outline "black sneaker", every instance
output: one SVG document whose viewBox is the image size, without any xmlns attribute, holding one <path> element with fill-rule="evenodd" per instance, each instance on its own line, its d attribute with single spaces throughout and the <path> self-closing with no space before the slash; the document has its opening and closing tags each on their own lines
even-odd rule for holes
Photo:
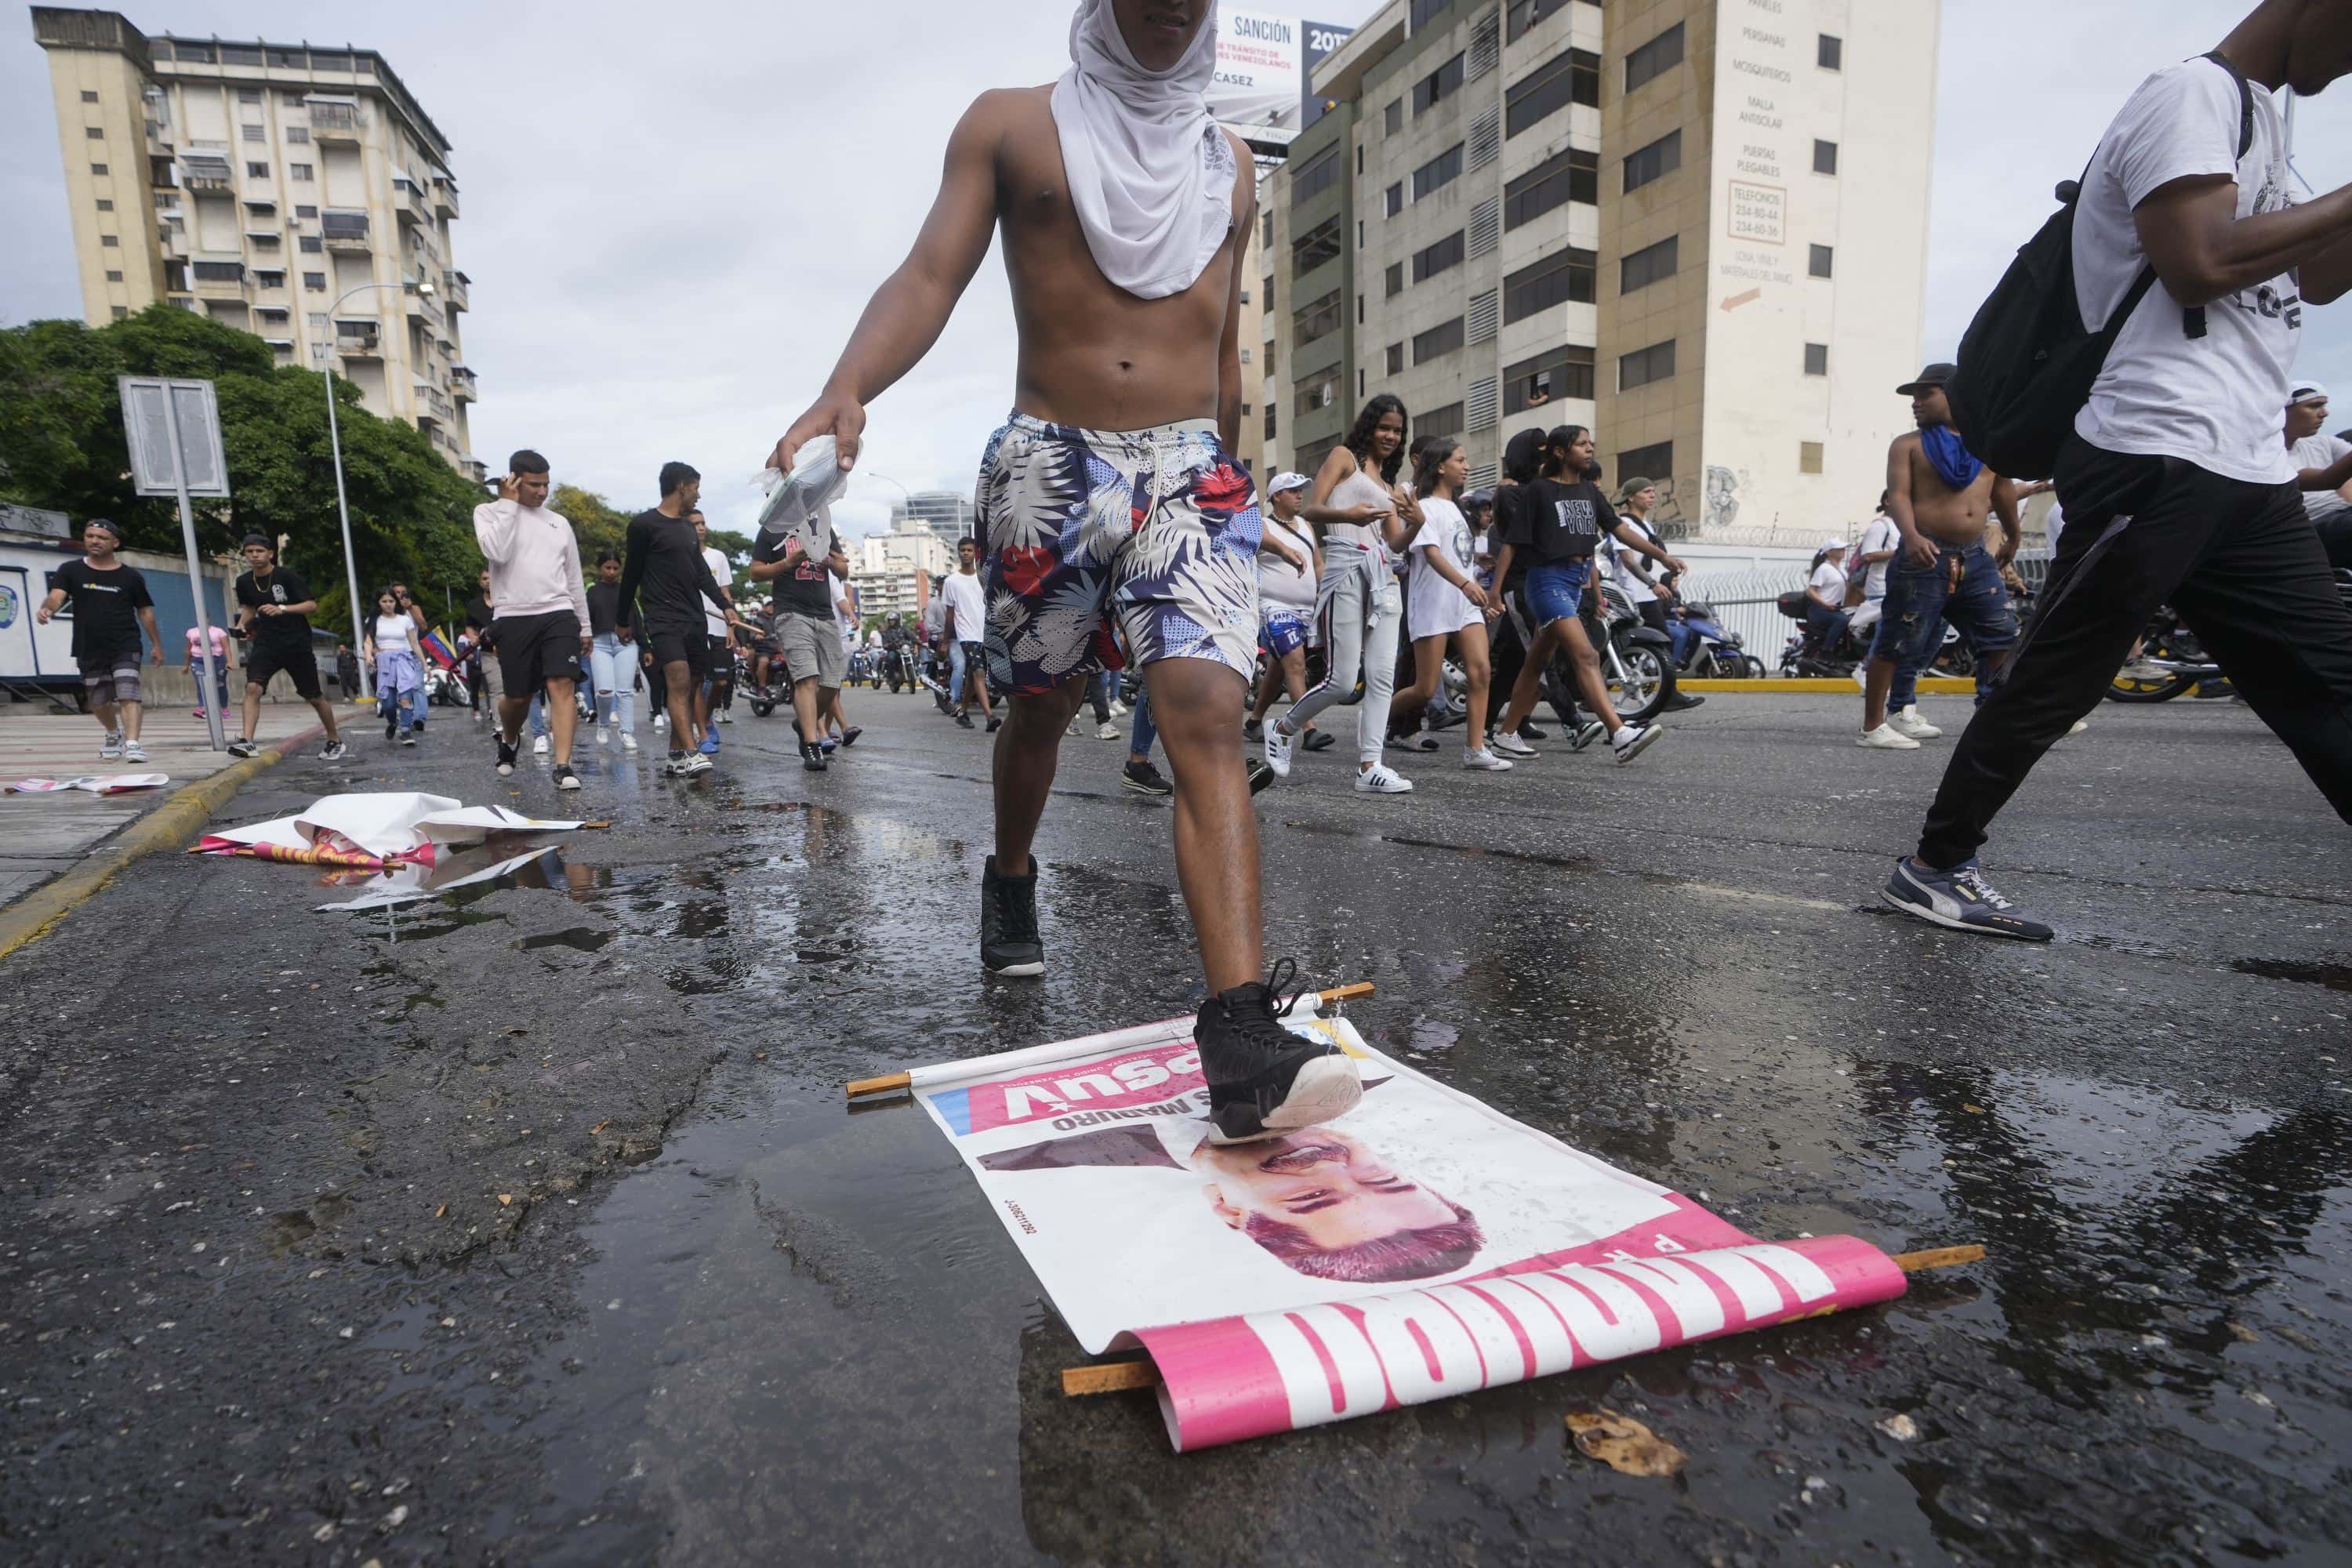
<svg viewBox="0 0 2352 1568">
<path fill-rule="evenodd" d="M 1352 1109 L 1361 1098 L 1361 1081 L 1355 1063 L 1332 1041 L 1296 1035 L 1279 1022 L 1297 997 L 1281 994 L 1296 974 L 1296 963 L 1286 959 L 1276 963 L 1266 983 L 1249 983 L 1210 997 L 1199 1011 L 1194 1036 L 1210 1095 L 1211 1142 L 1221 1143 L 1245 1142 L 1334 1119 Z"/>
<path fill-rule="evenodd" d="M 1250 794 L 1254 795 L 1262 792 L 1275 783 L 1277 776 L 1273 768 L 1259 756 L 1246 755 L 1244 762 Z"/>
<path fill-rule="evenodd" d="M 421 736 L 425 727 L 425 720 L 421 717 L 413 721 L 413 730 Z"/>
<path fill-rule="evenodd" d="M 348 744 L 338 737 L 329 742 L 319 753 L 321 759 L 329 761 L 341 761 L 348 754 Z"/>
<path fill-rule="evenodd" d="M 239 758 L 249 758 L 258 753 L 258 745 L 253 740 L 247 738 L 239 738 L 227 742 L 226 749 L 229 755 Z"/>
<path fill-rule="evenodd" d="M 827 771 L 829 762 L 824 748 L 817 743 L 803 741 L 798 747 L 804 768 L 808 771 Z"/>
<path fill-rule="evenodd" d="M 392 718 L 386 718 L 384 724 L 384 733 L 383 737 L 387 742 L 392 741 L 395 738 L 396 731 L 396 721 Z"/>
<path fill-rule="evenodd" d="M 558 763 L 551 769 L 551 779 L 558 791 L 578 791 L 583 787 L 582 783 L 572 767 L 567 763 Z"/>
<path fill-rule="evenodd" d="M 1431 731 L 1435 731 L 1462 726 L 1466 723 L 1467 711 L 1447 709 L 1441 711 L 1433 711 L 1425 718 L 1426 727 Z"/>
<path fill-rule="evenodd" d="M 497 754 L 496 772 L 499 777 L 510 776 L 518 764 L 518 747 L 505 739 L 502 734 L 497 739 Z"/>
<path fill-rule="evenodd" d="M 417 745 L 418 742 L 414 732 L 400 734 L 399 739 L 399 744 L 404 747 L 414 747 Z"/>
<path fill-rule="evenodd" d="M 2017 912 L 2015 906 L 1986 881 L 1975 857 L 1945 871 L 1933 871 L 1908 857 L 1899 861 L 1881 894 L 1885 902 L 1903 912 L 1946 928 L 2032 942 L 2051 942 L 2053 928 Z"/>
<path fill-rule="evenodd" d="M 1122 770 L 1122 784 L 1129 792 L 1150 796 L 1168 796 L 1172 795 L 1172 786 L 1148 759 L 1140 761 L 1129 760 Z"/>
<path fill-rule="evenodd" d="M 862 726 L 849 726 L 844 730 L 838 738 L 839 745 L 845 749 L 853 746 L 862 734 Z"/>
<path fill-rule="evenodd" d="M 1003 720 L 1001 716 L 992 713 L 988 717 L 985 726 L 985 732 L 994 733 L 1002 727 Z"/>
<path fill-rule="evenodd" d="M 1521 724 L 1517 732 L 1518 738 L 1530 742 L 1546 741 L 1549 739 L 1549 732 L 1533 722 L 1529 721 Z"/>
<path fill-rule="evenodd" d="M 1336 744 L 1336 738 L 1332 733 L 1319 729 L 1308 731 L 1300 743 L 1300 749 L 1307 752 L 1320 752 L 1329 749 Z"/>
<path fill-rule="evenodd" d="M 1664 706 L 1665 711 L 1685 711 L 1702 706 L 1706 700 L 1705 695 L 1678 691 Z"/>
<path fill-rule="evenodd" d="M 952 714 L 958 726 L 968 730 L 975 727 L 969 713 L 961 710 L 957 710 Z"/>
<path fill-rule="evenodd" d="M 984 862 L 981 929 L 981 952 L 984 967 L 992 973 L 1004 976 L 1034 976 L 1042 973 L 1044 966 L 1035 905 L 1036 863 L 1032 856 L 1029 875 L 1018 878 L 1000 876 L 993 855 Z"/>
<path fill-rule="evenodd" d="M 1262 721 L 1255 718 L 1249 718 L 1244 724 L 1244 734 L 1246 739 L 1254 742 L 1262 741 L 1263 736 Z"/>
</svg>

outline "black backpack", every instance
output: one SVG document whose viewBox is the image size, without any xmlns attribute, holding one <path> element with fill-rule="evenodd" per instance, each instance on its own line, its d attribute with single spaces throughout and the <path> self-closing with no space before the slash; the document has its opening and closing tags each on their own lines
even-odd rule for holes
<svg viewBox="0 0 2352 1568">
<path fill-rule="evenodd" d="M 2032 479 L 2049 476 L 2116 339 L 2157 279 L 2154 266 L 2146 267 L 2100 330 L 2091 331 L 2082 321 L 2074 270 L 2072 237 L 2081 182 L 2068 180 L 2056 188 L 2059 209 L 2023 247 L 1972 321 L 1959 345 L 1957 375 L 1945 386 L 1953 424 L 1970 452 L 2000 475 Z M 2237 67 L 2218 52 L 2205 56 L 2229 71 L 2238 87 L 2242 110 L 2238 157 L 2242 160 L 2253 141 L 2253 103 L 2250 85 Z M 2206 335 L 2204 310 L 2199 307 L 2184 310 L 2184 330 L 2191 339 Z"/>
</svg>

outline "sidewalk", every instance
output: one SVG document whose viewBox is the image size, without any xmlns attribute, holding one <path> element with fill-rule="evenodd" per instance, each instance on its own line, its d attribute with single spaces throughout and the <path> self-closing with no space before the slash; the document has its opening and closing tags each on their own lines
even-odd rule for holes
<svg viewBox="0 0 2352 1568">
<path fill-rule="evenodd" d="M 211 751 L 206 725 L 185 707 L 146 710 L 142 738 L 150 760 L 135 765 L 98 758 L 100 732 L 96 722 L 83 714 L 61 715 L 45 706 L 10 702 L 0 706 L 0 780 L 33 777 L 61 779 L 93 773 L 163 773 L 172 781 L 162 788 L 106 797 L 79 790 L 37 795 L 0 794 L 0 907 L 9 906 L 71 868 L 109 838 L 179 795 L 238 761 L 226 752 Z M 319 727 L 316 713 L 306 702 L 264 702 L 256 739 L 267 750 Z M 234 739 L 242 715 L 224 733 Z"/>
</svg>

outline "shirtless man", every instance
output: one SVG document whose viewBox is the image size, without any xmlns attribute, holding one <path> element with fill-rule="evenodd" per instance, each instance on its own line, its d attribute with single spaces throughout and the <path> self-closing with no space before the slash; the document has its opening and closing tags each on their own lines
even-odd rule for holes
<svg viewBox="0 0 2352 1568">
<path fill-rule="evenodd" d="M 1932 656 L 1944 621 L 1951 622 L 1973 646 L 1979 694 L 1985 691 L 2018 641 L 2018 621 L 2000 575 L 2020 548 L 2021 526 L 2014 486 L 1969 455 L 1952 428 L 1944 386 L 1957 371 L 1949 363 L 1936 363 L 1895 391 L 1909 397 L 1917 429 L 1895 439 L 1889 450 L 1887 506 L 1902 541 L 1890 570 L 1868 664 L 1864 727 L 1856 744 L 1871 749 L 1916 750 L 1921 740 L 1942 732 L 1915 717 L 1900 729 L 1887 724 L 1888 707 L 1906 714 L 1916 700 L 1916 679 Z M 1989 510 L 2000 521 L 2004 541 L 1997 556 L 1982 544 Z"/>
<path fill-rule="evenodd" d="M 1202 97 L 1215 65 L 1212 0 L 1080 0 L 1070 35 L 1073 68 L 1053 85 L 982 93 L 950 137 L 941 187 L 909 257 L 873 297 L 822 394 L 779 441 L 770 461 L 788 471 L 803 442 L 830 432 L 845 468 L 856 460 L 868 402 L 907 374 L 932 344 L 1000 228 L 1020 337 L 1013 412 L 982 458 L 980 501 L 991 674 L 1011 694 L 994 752 L 995 851 L 982 872 L 982 959 L 997 974 L 1042 973 L 1032 842 L 1055 772 L 1057 746 L 1096 665 L 1110 658 L 1113 616 L 1140 666 L 1176 778 L 1174 848 L 1211 994 L 1195 1025 L 1217 1137 L 1231 1142 L 1266 1136 L 1346 1111 L 1361 1094 L 1354 1064 L 1328 1044 L 1292 1036 L 1276 1018 L 1286 961 L 1264 980 L 1258 844 L 1241 750 L 1243 711 L 1256 652 L 1259 520 L 1250 480 L 1230 454 L 1240 419 L 1239 258 L 1255 216 L 1247 150 L 1217 129 Z"/>
</svg>

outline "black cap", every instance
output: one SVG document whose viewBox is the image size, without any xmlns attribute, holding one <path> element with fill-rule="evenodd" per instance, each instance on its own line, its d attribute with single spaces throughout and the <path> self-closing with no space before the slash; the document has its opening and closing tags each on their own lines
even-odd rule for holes
<svg viewBox="0 0 2352 1568">
<path fill-rule="evenodd" d="M 1958 368 L 1954 363 L 1939 362 L 1926 365 L 1914 381 L 1898 386 L 1895 390 L 1898 395 L 1910 396 L 1922 390 L 1944 387 L 1957 376 Z"/>
</svg>

